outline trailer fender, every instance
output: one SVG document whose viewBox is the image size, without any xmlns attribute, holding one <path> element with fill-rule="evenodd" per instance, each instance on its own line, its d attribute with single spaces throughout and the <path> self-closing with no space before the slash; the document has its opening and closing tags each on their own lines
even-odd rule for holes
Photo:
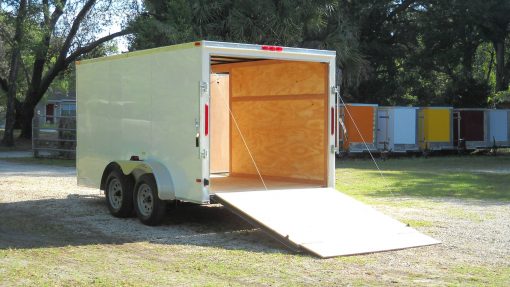
<svg viewBox="0 0 510 287">
<path fill-rule="evenodd" d="M 109 164 L 105 170 L 101 184 L 102 189 L 104 189 L 104 182 L 109 172 L 112 168 L 117 167 L 126 175 L 132 175 L 136 181 L 143 175 L 149 173 L 153 174 L 154 178 L 155 178 L 158 190 L 158 195 L 161 200 L 175 200 L 175 191 L 171 175 L 167 168 L 159 162 L 151 160 L 139 161 L 133 161 L 126 160 L 122 161 L 116 161 Z"/>
</svg>

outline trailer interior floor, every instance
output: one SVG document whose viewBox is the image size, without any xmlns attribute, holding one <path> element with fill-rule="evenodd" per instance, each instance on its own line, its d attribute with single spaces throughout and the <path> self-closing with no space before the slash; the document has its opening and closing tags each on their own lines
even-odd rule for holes
<svg viewBox="0 0 510 287">
<path fill-rule="evenodd" d="M 211 193 L 222 192 L 222 193 L 227 192 L 251 191 L 258 190 L 266 190 L 260 178 L 256 177 L 251 177 L 231 176 L 227 174 L 212 174 L 210 178 L 210 189 Z M 320 184 L 285 180 L 265 179 L 263 180 L 268 190 L 294 189 L 311 188 L 317 188 L 321 187 Z"/>
</svg>

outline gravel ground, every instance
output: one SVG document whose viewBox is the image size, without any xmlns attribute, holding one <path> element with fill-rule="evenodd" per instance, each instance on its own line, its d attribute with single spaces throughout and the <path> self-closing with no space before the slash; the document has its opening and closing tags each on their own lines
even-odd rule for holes
<svg viewBox="0 0 510 287">
<path fill-rule="evenodd" d="M 158 227 L 148 227 L 141 224 L 134 218 L 118 219 L 109 215 L 102 195 L 99 190 L 77 187 L 74 168 L 48 166 L 33 164 L 19 164 L 0 160 L 0 250 L 14 248 L 22 249 L 67 246 L 85 246 L 97 244 L 115 244 L 144 242 L 161 245 L 186 245 L 193 249 L 200 248 L 216 248 L 256 253 L 271 269 L 271 259 L 264 254 L 291 254 L 259 230 L 254 229 L 218 205 L 204 206 L 183 205 L 171 211 L 163 225 Z M 496 274 L 502 270 L 510 270 L 510 204 L 491 201 L 440 199 L 424 199 L 422 204 L 416 206 L 410 205 L 382 204 L 375 207 L 381 211 L 402 221 L 435 238 L 442 241 L 441 245 L 361 256 L 363 264 L 350 268 L 346 265 L 340 268 L 338 259 L 319 260 L 308 256 L 300 258 L 305 262 L 290 268 L 304 268 L 288 271 L 304 274 L 301 283 L 319 282 L 314 276 L 324 277 L 322 283 L 327 285 L 361 279 L 384 284 L 425 285 L 461 283 L 470 278 L 470 274 L 463 274 L 461 269 L 476 266 Z M 490 278 L 483 272 L 481 285 L 490 284 Z M 411 201 L 416 199 L 388 198 L 387 201 Z M 0 258 L 0 279 L 2 275 L 2 258 Z"/>
</svg>

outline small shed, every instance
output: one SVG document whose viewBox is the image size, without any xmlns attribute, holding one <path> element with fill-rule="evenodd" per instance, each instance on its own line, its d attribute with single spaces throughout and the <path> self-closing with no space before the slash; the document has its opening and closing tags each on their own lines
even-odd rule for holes
<svg viewBox="0 0 510 287">
<path fill-rule="evenodd" d="M 486 109 L 469 109 L 465 108 L 463 109 L 454 109 L 453 114 L 453 130 L 454 146 L 458 148 L 464 148 L 471 150 L 479 148 L 485 148 L 489 145 L 488 136 L 488 113 Z"/>
<path fill-rule="evenodd" d="M 377 109 L 378 105 L 374 104 L 348 104 L 340 107 L 340 116 L 339 114 L 341 128 L 339 129 L 340 137 L 340 143 L 344 151 L 356 153 L 356 152 L 373 151 L 377 151 L 376 140 L 376 125 Z"/>
<path fill-rule="evenodd" d="M 424 107 L 419 110 L 418 123 L 418 127 L 420 148 L 423 150 L 446 150 L 453 149 L 453 123 L 452 119 L 453 107 Z"/>
<path fill-rule="evenodd" d="M 492 109 L 488 111 L 489 116 L 489 146 L 510 147 L 510 110 L 500 109 Z"/>
<path fill-rule="evenodd" d="M 377 113 L 377 146 L 380 151 L 405 152 L 418 151 L 419 149 L 417 130 L 417 122 L 418 108 L 414 107 L 379 107 Z"/>
</svg>

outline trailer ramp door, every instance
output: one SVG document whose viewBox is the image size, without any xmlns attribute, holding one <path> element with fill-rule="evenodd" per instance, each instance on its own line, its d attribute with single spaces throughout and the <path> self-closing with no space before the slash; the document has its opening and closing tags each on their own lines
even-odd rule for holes
<svg viewBox="0 0 510 287">
<path fill-rule="evenodd" d="M 323 258 L 369 253 L 438 244 L 438 241 L 411 228 L 342 193 L 330 188 L 310 188 L 306 189 L 290 189 L 263 191 L 215 192 L 214 200 L 222 204 L 227 208 L 251 223 L 258 226 L 286 245 L 294 249 L 304 250 Z"/>
</svg>

